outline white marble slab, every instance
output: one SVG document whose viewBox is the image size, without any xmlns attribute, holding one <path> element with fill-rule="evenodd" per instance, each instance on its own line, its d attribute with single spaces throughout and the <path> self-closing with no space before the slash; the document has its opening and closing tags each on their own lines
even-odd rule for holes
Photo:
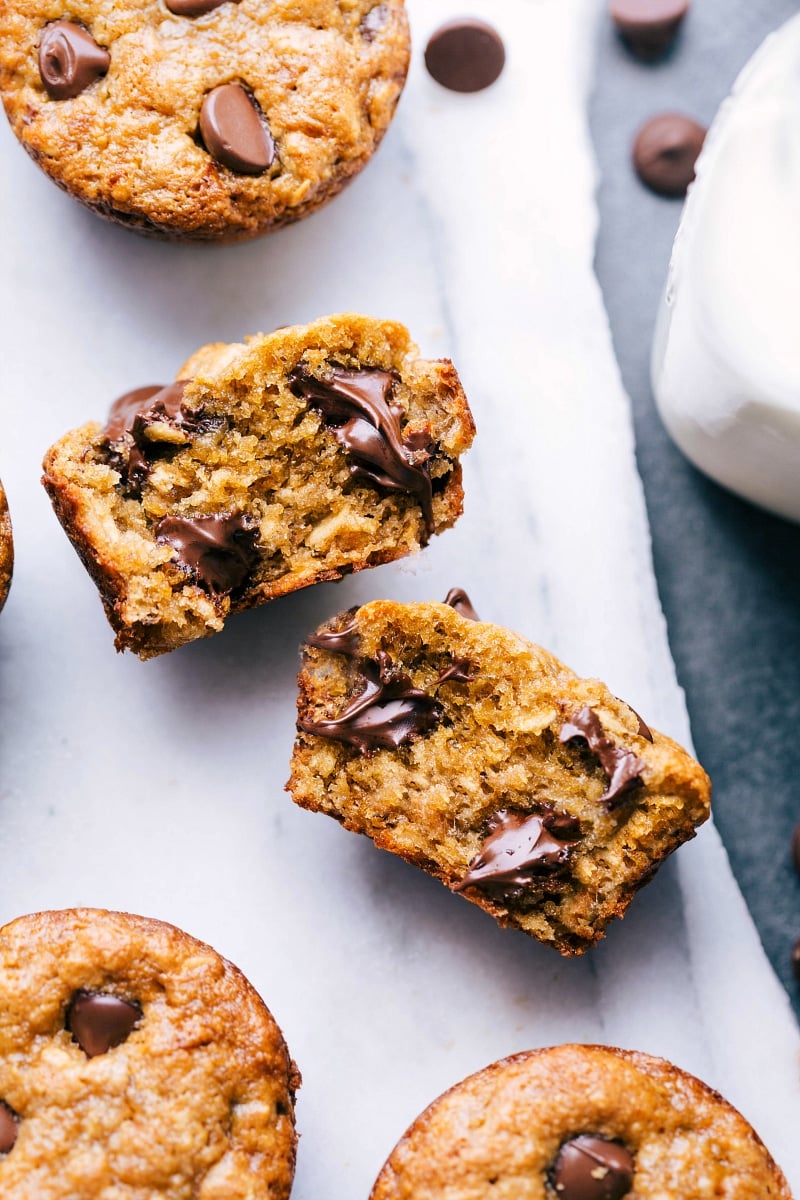
<svg viewBox="0 0 800 1200">
<path fill-rule="evenodd" d="M 457 0 L 409 0 L 418 53 L 397 121 L 371 168 L 336 203 L 302 224 L 254 244 L 213 249 L 161 246 L 105 225 L 55 191 L 0 128 L 0 227 L 3 233 L 0 473 L 7 484 L 16 531 L 17 567 L 11 598 L 0 622 L 0 918 L 41 908 L 90 903 L 167 918 L 206 940 L 242 966 L 273 1008 L 305 1077 L 298 1110 L 301 1143 L 295 1200 L 363 1200 L 385 1156 L 408 1122 L 445 1087 L 503 1054 L 567 1040 L 607 1042 L 663 1054 L 717 1086 L 753 1120 L 796 1186 L 800 1188 L 798 1033 L 711 828 L 668 865 L 602 947 L 582 960 L 566 962 L 521 935 L 508 932 L 422 875 L 324 819 L 296 810 L 282 791 L 293 734 L 295 649 L 305 631 L 336 609 L 370 597 L 441 598 L 454 583 L 468 587 L 481 613 L 544 642 L 582 673 L 601 675 L 659 727 L 687 742 L 690 736 L 655 587 L 629 415 L 592 266 L 596 216 L 585 107 L 590 74 L 595 0 L 471 0 L 469 9 L 498 23 L 509 47 L 508 70 L 493 90 L 475 97 L 451 96 L 427 79 L 419 55 L 431 27 L 462 10 Z M 116 656 L 93 588 L 53 517 L 37 476 L 48 443 L 135 384 L 169 378 L 196 345 L 348 308 L 404 319 L 429 355 L 451 354 L 462 371 L 480 431 L 466 470 L 468 501 L 464 521 L 417 560 L 298 595 L 234 620 L 222 636 L 147 664 Z"/>
</svg>

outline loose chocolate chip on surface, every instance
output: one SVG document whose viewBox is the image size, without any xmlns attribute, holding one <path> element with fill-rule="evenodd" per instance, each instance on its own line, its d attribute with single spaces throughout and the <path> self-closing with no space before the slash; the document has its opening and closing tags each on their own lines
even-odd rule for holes
<svg viewBox="0 0 800 1200">
<path fill-rule="evenodd" d="M 310 405 L 321 413 L 324 422 L 332 428 L 336 439 L 352 460 L 351 473 L 357 478 L 364 478 L 382 490 L 407 492 L 416 498 L 422 509 L 428 536 L 433 532 L 432 487 L 428 464 L 433 448 L 428 438 L 418 436 L 404 437 L 401 428 L 402 409 L 392 402 L 394 377 L 386 371 L 372 369 L 350 370 L 331 368 L 323 378 L 316 378 L 302 364 L 291 373 L 290 384 L 294 394 L 307 400 Z"/>
<path fill-rule="evenodd" d="M 465 18 L 451 21 L 438 28 L 432 35 L 425 50 L 425 61 L 428 71 L 435 81 L 450 90 L 463 93 L 473 93 L 487 88 L 497 80 L 505 64 L 505 49 L 501 37 L 492 26 L 482 20 Z"/>
<path fill-rule="evenodd" d="M 646 765 L 632 752 L 614 743 L 605 733 L 597 715 L 588 705 L 562 727 L 559 734 L 559 741 L 565 743 L 575 738 L 585 740 L 591 750 L 597 757 L 609 780 L 608 786 L 600 800 L 609 810 L 613 809 L 624 795 L 634 787 L 641 783 L 641 774 Z"/>
<path fill-rule="evenodd" d="M 40 75 L 47 94 L 54 100 L 63 100 L 76 97 L 96 80 L 107 73 L 110 62 L 109 52 L 97 44 L 89 32 L 80 26 L 68 21 L 59 20 L 46 25 L 39 44 L 38 59 Z"/>
<path fill-rule="evenodd" d="M 792 855 L 794 867 L 798 874 L 800 874 L 800 823 L 798 823 L 794 831 L 792 839 Z"/>
<path fill-rule="evenodd" d="M 623 39 L 635 56 L 648 61 L 658 58 L 671 47 L 689 8 L 689 0 L 610 0 L 610 15 Z"/>
<path fill-rule="evenodd" d="M 18 1133 L 18 1117 L 6 1102 L 0 1100 L 0 1155 L 8 1154 L 15 1144 Z"/>
<path fill-rule="evenodd" d="M 657 194 L 674 198 L 684 196 L 695 177 L 695 165 L 704 144 L 706 129 L 693 119 L 678 113 L 665 113 L 652 118 L 643 125 L 635 139 L 632 151 L 634 166 L 642 182 Z"/>
<path fill-rule="evenodd" d="M 244 584 L 258 560 L 257 544 L 259 531 L 246 515 L 236 512 L 223 515 L 205 515 L 193 517 L 174 516 L 163 518 L 156 528 L 157 540 L 169 543 L 176 551 L 178 563 L 196 576 L 198 580 L 215 592 L 231 591 Z"/>
<path fill-rule="evenodd" d="M 581 839 L 579 822 L 567 815 L 548 811 L 530 815 L 502 809 L 492 817 L 488 827 L 490 831 L 479 853 L 470 865 L 468 872 L 453 890 L 461 891 L 474 885 L 502 889 L 525 887 L 538 878 L 559 873 L 568 866 L 570 851 Z"/>
<path fill-rule="evenodd" d="M 199 123 L 201 136 L 208 152 L 222 165 L 239 174 L 260 175 L 270 168 L 275 158 L 275 145 L 265 121 L 254 99 L 241 85 L 232 83 L 219 86 L 206 95 L 202 104 Z"/>
<path fill-rule="evenodd" d="M 463 617 L 470 620 L 477 621 L 481 620 L 473 606 L 469 596 L 463 589 L 457 588 L 452 588 L 445 598 L 444 603 L 451 607 Z"/>
<path fill-rule="evenodd" d="M 557 1195 L 563 1200 L 621 1200 L 630 1193 L 633 1184 L 634 1159 L 624 1146 L 596 1136 L 582 1135 L 568 1141 L 562 1146 L 552 1171 L 552 1183 Z"/>
<path fill-rule="evenodd" d="M 385 652 L 379 652 L 377 661 L 363 659 L 359 665 L 363 675 L 363 690 L 337 717 L 325 720 L 302 720 L 297 724 L 300 731 L 350 744 L 364 756 L 379 749 L 396 749 L 436 727 L 440 721 L 442 713 L 435 699 L 413 686 L 409 677 L 396 670 Z"/>
<path fill-rule="evenodd" d="M 197 17 L 215 10 L 228 0 L 165 0 L 167 9 L 175 15 L 187 17 Z M 231 0 L 236 4 L 240 0 Z"/>
<path fill-rule="evenodd" d="M 125 1041 L 142 1015 L 139 1006 L 113 995 L 80 990 L 76 993 L 68 1010 L 66 1025 L 73 1038 L 89 1058 L 100 1055 Z"/>
</svg>

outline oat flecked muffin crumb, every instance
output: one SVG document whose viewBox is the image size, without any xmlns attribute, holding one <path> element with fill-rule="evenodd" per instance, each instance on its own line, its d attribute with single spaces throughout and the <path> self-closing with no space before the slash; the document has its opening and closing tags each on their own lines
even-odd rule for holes
<svg viewBox="0 0 800 1200">
<path fill-rule="evenodd" d="M 468 610 L 451 595 L 449 604 L 374 602 L 340 616 L 306 640 L 299 679 L 298 730 L 288 788 L 298 805 L 327 814 L 431 874 L 506 925 L 519 928 L 567 955 L 581 953 L 600 939 L 612 918 L 622 916 L 636 892 L 709 815 L 710 782 L 701 767 L 676 743 L 647 727 L 638 714 L 597 680 L 581 679 L 545 650 L 506 630 L 461 614 Z"/>
<path fill-rule="evenodd" d="M 13 545 L 12 530 L 6 495 L 1 481 L 0 484 L 0 610 L 6 602 L 11 583 L 13 568 Z"/>
<path fill-rule="evenodd" d="M 792 1200 L 786 1180 L 750 1124 L 716 1092 L 668 1062 L 640 1053 L 589 1045 L 564 1045 L 521 1054 L 496 1063 L 449 1090 L 421 1115 L 396 1146 L 373 1188 L 372 1200 L 653 1200 Z"/>
<path fill-rule="evenodd" d="M 346 314 L 256 337 L 243 344 L 205 346 L 182 367 L 175 385 L 143 387 L 118 399 L 105 426 L 93 422 L 66 435 L 46 455 L 44 482 L 60 520 L 99 589 L 119 649 L 130 648 L 145 659 L 221 629 L 227 616 L 306 586 L 411 554 L 454 523 L 462 509 L 460 454 L 470 446 L 475 428 L 458 376 L 449 360 L 422 361 L 405 327 Z"/>
<path fill-rule="evenodd" d="M 288 1200 L 295 1163 L 294 1093 L 300 1081 L 279 1029 L 265 1005 L 239 970 L 209 947 L 170 925 L 151 919 L 89 908 L 27 915 L 0 929 L 0 1194 L 4 1200 L 245 1200 Z"/>
<path fill-rule="evenodd" d="M 99 214 L 146 234 L 176 239 L 229 240 L 257 235 L 307 215 L 333 196 L 367 163 L 387 130 L 404 84 L 411 49 L 404 0 L 133 0 L 121 5 L 114 0 L 0 0 L 0 90 L 12 129 L 30 155 L 58 185 Z"/>
</svg>

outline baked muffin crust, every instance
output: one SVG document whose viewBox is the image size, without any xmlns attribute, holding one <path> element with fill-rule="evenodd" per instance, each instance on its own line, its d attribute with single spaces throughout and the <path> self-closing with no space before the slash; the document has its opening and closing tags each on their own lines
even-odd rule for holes
<svg viewBox="0 0 800 1200">
<path fill-rule="evenodd" d="M 13 543 L 12 530 L 6 494 L 0 480 L 0 610 L 5 603 L 10 588 L 13 570 Z"/>
</svg>

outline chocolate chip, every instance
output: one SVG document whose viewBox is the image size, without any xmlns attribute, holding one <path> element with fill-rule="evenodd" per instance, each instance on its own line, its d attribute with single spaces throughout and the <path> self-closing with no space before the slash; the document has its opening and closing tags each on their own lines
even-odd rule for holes
<svg viewBox="0 0 800 1200">
<path fill-rule="evenodd" d="M 232 83 L 219 86 L 206 95 L 202 104 L 199 123 L 201 136 L 208 152 L 222 165 L 237 173 L 251 175 L 261 175 L 272 165 L 275 155 L 275 146 L 269 130 L 261 112 L 251 94 L 241 85 Z"/>
<path fill-rule="evenodd" d="M 334 653 L 340 653 L 353 658 L 357 654 L 359 639 L 356 616 L 358 612 L 358 607 L 349 610 L 349 619 L 334 629 L 324 629 L 308 635 L 304 640 L 307 645 Z"/>
<path fill-rule="evenodd" d="M 623 39 L 636 56 L 645 60 L 652 60 L 661 56 L 671 47 L 689 8 L 689 0 L 610 0 L 610 15 Z"/>
<path fill-rule="evenodd" d="M 362 675 L 362 691 L 337 717 L 326 720 L 300 720 L 297 725 L 300 731 L 350 744 L 364 756 L 378 749 L 397 749 L 439 725 L 442 713 L 434 698 L 414 688 L 408 676 L 396 670 L 385 652 L 379 652 L 377 660 L 362 660 L 359 665 Z"/>
<path fill-rule="evenodd" d="M 8 1154 L 13 1147 L 17 1139 L 19 1118 L 12 1108 L 5 1102 L 0 1099 L 0 1155 Z"/>
<path fill-rule="evenodd" d="M 238 511 L 222 515 L 204 515 L 192 517 L 174 516 L 163 518 L 156 528 L 157 539 L 171 545 L 177 552 L 176 561 L 214 592 L 232 591 L 243 585 L 258 561 L 257 543 L 259 531 L 247 516 Z"/>
<path fill-rule="evenodd" d="M 794 830 L 792 841 L 792 857 L 794 866 L 797 873 L 800 874 L 800 823 L 798 823 Z"/>
<path fill-rule="evenodd" d="M 50 98 L 57 100 L 73 98 L 81 93 L 97 79 L 104 76 L 109 68 L 110 56 L 107 50 L 100 46 L 86 29 L 69 21 L 59 20 L 46 25 L 40 40 L 38 55 L 39 70 L 43 85 Z"/>
<path fill-rule="evenodd" d="M 166 386 L 152 385 L 136 389 L 118 398 L 113 404 L 103 433 L 112 446 L 109 458 L 112 465 L 119 470 L 128 488 L 137 494 L 149 474 L 153 461 L 165 453 L 187 443 L 190 434 L 214 423 L 195 413 L 187 412 L 183 407 L 183 397 L 188 381 L 180 381 Z"/>
<path fill-rule="evenodd" d="M 467 873 L 453 890 L 460 891 L 473 886 L 507 889 L 527 886 L 535 879 L 559 873 L 568 866 L 571 850 L 581 839 L 579 822 L 568 815 L 546 810 L 533 815 L 502 809 L 492 817 L 489 824 L 489 832 L 479 853 L 471 863 Z"/>
<path fill-rule="evenodd" d="M 618 1143 L 596 1136 L 580 1135 L 562 1145 L 551 1174 L 552 1185 L 561 1200 L 621 1200 L 630 1193 L 633 1184 L 634 1160 L 626 1148 Z"/>
<path fill-rule="evenodd" d="M 616 697 L 620 703 L 625 705 L 636 718 L 638 723 L 638 735 L 653 743 L 654 739 L 652 732 L 638 712 L 627 702 Z"/>
<path fill-rule="evenodd" d="M 125 1041 L 143 1014 L 138 1004 L 132 1003 L 110 994 L 79 990 L 75 995 L 67 1013 L 66 1027 L 81 1048 L 89 1058 L 100 1055 Z"/>
<path fill-rule="evenodd" d="M 434 686 L 437 687 L 445 682 L 449 682 L 469 683 L 474 681 L 475 677 L 475 670 L 468 659 L 458 658 L 451 655 L 451 665 L 440 674 L 435 682 Z"/>
<path fill-rule="evenodd" d="M 180 381 L 169 385 L 150 385 L 133 390 L 121 396 L 113 403 L 103 434 L 111 441 L 117 441 L 127 433 L 133 434 L 137 423 L 151 424 L 160 421 L 169 422 L 178 425 L 185 423 L 182 408 L 183 397 L 188 381 Z"/>
<path fill-rule="evenodd" d="M 203 15 L 219 8 L 227 0 L 165 0 L 166 8 L 175 15 L 192 18 Z M 236 4 L 240 0 L 231 0 Z"/>
<path fill-rule="evenodd" d="M 695 177 L 695 164 L 704 144 L 706 129 L 693 119 L 678 113 L 665 113 L 652 118 L 642 126 L 635 139 L 632 151 L 634 166 L 642 182 L 653 191 L 666 197 L 683 197 Z"/>
<path fill-rule="evenodd" d="M 609 779 L 608 787 L 599 800 L 611 811 L 626 793 L 641 783 L 641 773 L 647 765 L 632 752 L 616 744 L 607 737 L 595 712 L 588 705 L 563 726 L 559 734 L 559 740 L 564 743 L 576 738 L 586 741 L 591 751 L 596 755 Z"/>
<path fill-rule="evenodd" d="M 473 93 L 487 88 L 497 80 L 505 64 L 505 49 L 501 37 L 491 25 L 478 19 L 463 18 L 448 22 L 439 27 L 430 38 L 425 51 L 425 63 L 429 73 L 442 86 L 459 93 Z"/>
<path fill-rule="evenodd" d="M 428 464 L 433 448 L 426 435 L 404 436 L 401 427 L 402 409 L 392 401 L 395 378 L 387 371 L 371 369 L 353 370 L 330 368 L 322 378 L 315 377 L 301 364 L 290 374 L 290 385 L 294 394 L 305 399 L 320 412 L 325 423 L 331 427 L 337 440 L 352 460 L 351 473 L 383 490 L 407 492 L 416 498 L 422 510 L 428 536 L 434 531 L 431 479 Z"/>
<path fill-rule="evenodd" d="M 450 606 L 464 618 L 474 621 L 480 621 L 480 618 L 474 608 L 469 596 L 463 589 L 457 588 L 452 588 L 445 597 L 444 604 Z"/>
</svg>

